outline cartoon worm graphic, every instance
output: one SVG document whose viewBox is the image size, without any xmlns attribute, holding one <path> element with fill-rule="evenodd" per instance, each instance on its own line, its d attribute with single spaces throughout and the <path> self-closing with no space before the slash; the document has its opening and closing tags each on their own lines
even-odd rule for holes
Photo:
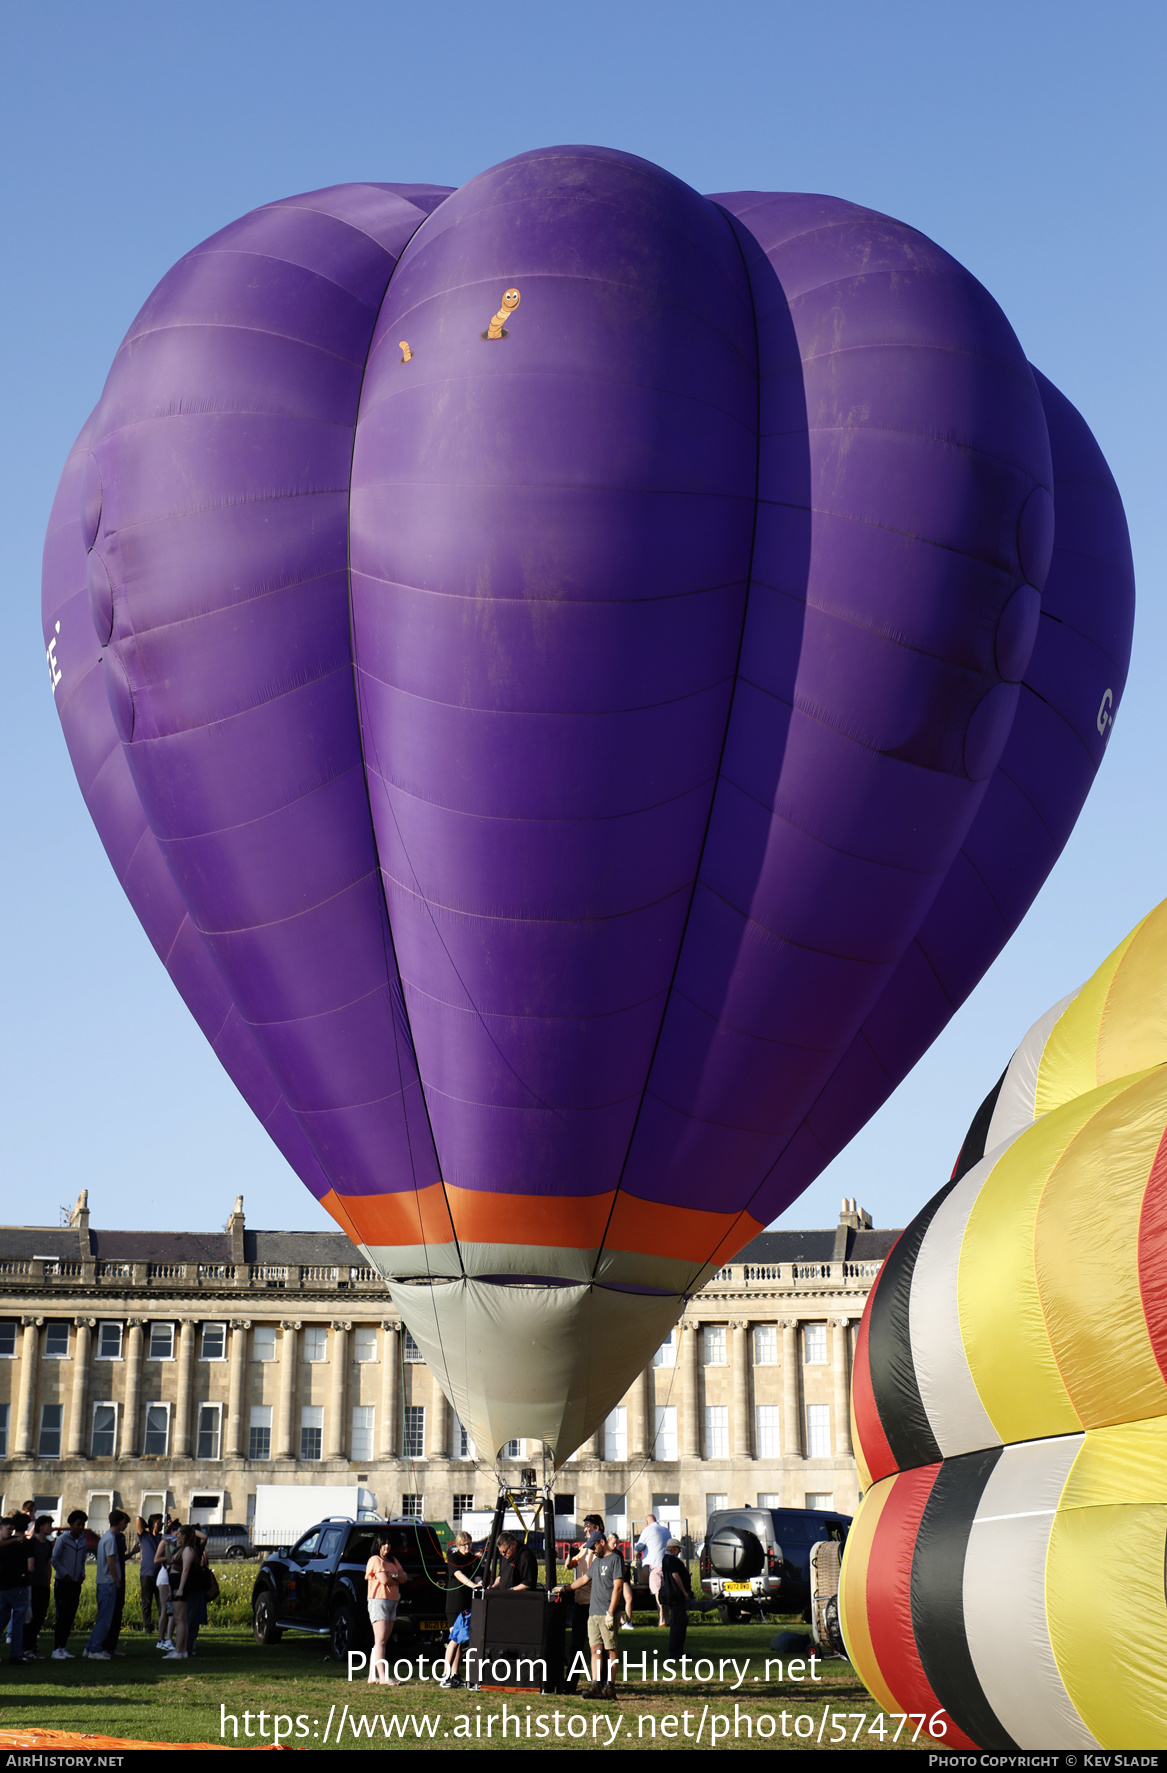
<svg viewBox="0 0 1167 1773">
<path fill-rule="evenodd" d="M 498 340 L 504 336 L 504 323 L 513 313 L 520 301 L 520 291 L 513 287 L 505 291 L 499 311 L 491 319 L 485 336 L 487 340 Z"/>
<path fill-rule="evenodd" d="M 412 360 L 413 352 L 407 340 L 401 340 L 398 345 L 402 352 L 402 362 L 407 363 Z"/>
</svg>

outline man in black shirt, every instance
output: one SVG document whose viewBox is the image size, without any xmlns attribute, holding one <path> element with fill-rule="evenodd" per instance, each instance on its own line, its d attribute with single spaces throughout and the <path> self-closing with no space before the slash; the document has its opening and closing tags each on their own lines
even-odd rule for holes
<svg viewBox="0 0 1167 1773">
<path fill-rule="evenodd" d="M 10 1518 L 11 1534 L 0 1545 L 0 1637 L 11 1619 L 10 1661 L 14 1664 L 21 1664 L 24 1658 L 23 1645 L 25 1614 L 29 1605 L 34 1559 L 25 1537 L 29 1518 L 23 1513 L 17 1513 Z"/>
<path fill-rule="evenodd" d="M 498 1575 L 492 1587 L 502 1590 L 524 1590 L 538 1587 L 538 1567 L 535 1555 L 529 1546 L 520 1543 L 513 1534 L 503 1533 L 497 1542 L 501 1560 Z"/>
</svg>

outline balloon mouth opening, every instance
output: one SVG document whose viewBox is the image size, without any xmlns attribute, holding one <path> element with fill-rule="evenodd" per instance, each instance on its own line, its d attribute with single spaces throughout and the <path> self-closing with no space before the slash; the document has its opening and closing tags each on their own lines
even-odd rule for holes
<svg viewBox="0 0 1167 1773">
<path fill-rule="evenodd" d="M 470 1279 L 477 1286 L 553 1289 L 595 1289 L 600 1291 L 657 1297 L 678 1297 L 677 1289 L 629 1282 L 585 1279 L 545 1275 L 504 1273 L 467 1276 L 447 1275 L 390 1277 L 397 1284 L 420 1287 L 454 1285 Z"/>
</svg>

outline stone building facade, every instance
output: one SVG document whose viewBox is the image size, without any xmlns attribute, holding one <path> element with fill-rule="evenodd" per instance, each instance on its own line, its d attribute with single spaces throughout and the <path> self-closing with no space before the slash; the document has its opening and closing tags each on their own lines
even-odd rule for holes
<svg viewBox="0 0 1167 1773">
<path fill-rule="evenodd" d="M 379 1513 L 455 1521 L 468 1509 L 492 1506 L 498 1485 L 489 1461 L 481 1462 L 386 1296 L 382 1281 L 343 1234 L 249 1231 L 240 1198 L 222 1235 L 97 1230 L 83 1195 L 68 1228 L 0 1228 L 0 1487 L 5 1512 L 31 1496 L 52 1513 L 79 1506 L 101 1519 L 114 1502 L 134 1514 L 168 1506 L 185 1519 L 248 1521 L 258 1484 L 355 1484 L 367 1489 Z M 691 1301 L 671 1337 L 607 1421 L 559 1472 L 557 1513 L 639 1523 L 650 1509 L 699 1533 L 710 1508 L 747 1503 L 854 1510 L 859 1492 L 849 1433 L 849 1386 L 854 1339 L 867 1294 L 897 1233 L 878 1231 L 847 1201 L 834 1231 L 763 1233 Z M 499 1467 L 509 1482 L 540 1466 L 540 1448 L 512 1442 Z"/>
</svg>

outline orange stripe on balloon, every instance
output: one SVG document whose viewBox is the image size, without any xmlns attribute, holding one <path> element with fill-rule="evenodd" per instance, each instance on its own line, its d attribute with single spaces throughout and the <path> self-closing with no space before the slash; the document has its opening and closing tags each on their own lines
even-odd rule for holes
<svg viewBox="0 0 1167 1773">
<path fill-rule="evenodd" d="M 1163 1377 L 1167 1381 L 1167 1133 L 1165 1133 L 1152 1164 L 1141 1208 L 1138 1239 L 1138 1272 L 1141 1301 L 1152 1349 Z"/>
<path fill-rule="evenodd" d="M 424 1189 L 383 1195 L 324 1196 L 322 1204 L 358 1243 L 386 1246 L 460 1242 L 582 1249 L 606 1248 L 699 1263 L 725 1260 L 762 1230 L 762 1224 L 745 1213 L 718 1213 L 663 1205 L 612 1192 L 583 1197 L 572 1197 L 486 1192 L 436 1184 Z"/>
</svg>

